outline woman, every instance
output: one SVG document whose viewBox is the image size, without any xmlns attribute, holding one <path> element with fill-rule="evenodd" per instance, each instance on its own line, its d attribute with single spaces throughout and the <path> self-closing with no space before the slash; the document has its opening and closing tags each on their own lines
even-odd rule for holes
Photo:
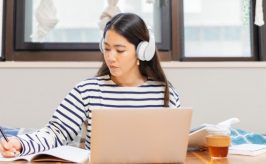
<svg viewBox="0 0 266 164">
<path fill-rule="evenodd" d="M 104 56 L 104 61 L 96 77 L 90 78 L 81 82 L 74 87 L 57 108 L 48 124 L 43 128 L 33 133 L 10 138 L 7 144 L 3 139 L 0 149 L 2 155 L 6 157 L 12 157 L 17 154 L 24 155 L 35 153 L 59 146 L 64 145 L 73 140 L 81 129 L 81 126 L 84 121 L 88 121 L 86 141 L 85 145 L 86 149 L 90 149 L 91 117 L 91 110 L 99 108 L 144 108 L 167 107 L 175 108 L 180 106 L 178 95 L 173 87 L 169 84 L 161 67 L 159 61 L 155 46 L 155 42 L 153 34 L 147 28 L 143 20 L 137 15 L 130 13 L 123 13 L 115 16 L 107 23 L 103 34 L 103 38 L 100 44 L 100 48 Z"/>
</svg>

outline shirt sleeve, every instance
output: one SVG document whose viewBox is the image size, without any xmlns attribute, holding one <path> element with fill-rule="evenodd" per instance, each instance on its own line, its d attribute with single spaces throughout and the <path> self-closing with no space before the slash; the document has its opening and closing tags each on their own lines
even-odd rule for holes
<svg viewBox="0 0 266 164">
<path fill-rule="evenodd" d="M 35 153 L 48 150 L 55 147 L 66 144 L 69 142 L 73 141 L 76 136 L 77 136 L 79 131 L 81 130 L 82 124 L 87 118 L 88 111 L 85 109 L 85 105 L 82 97 L 80 92 L 76 86 L 69 93 L 60 104 L 54 113 L 48 124 L 44 127 L 33 133 L 29 134 L 19 135 L 17 136 L 20 141 L 22 146 L 22 150 L 21 155 L 26 155 Z"/>
<path fill-rule="evenodd" d="M 170 93 L 169 100 L 169 105 L 170 107 L 179 108 L 181 106 L 181 102 L 180 101 L 179 96 L 174 86 L 169 82 L 169 95 Z"/>
</svg>

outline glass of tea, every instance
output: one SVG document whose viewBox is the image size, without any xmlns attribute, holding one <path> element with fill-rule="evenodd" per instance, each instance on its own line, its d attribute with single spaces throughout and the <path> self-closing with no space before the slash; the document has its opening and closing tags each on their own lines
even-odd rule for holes
<svg viewBox="0 0 266 164">
<path fill-rule="evenodd" d="M 223 158 L 227 157 L 228 151 L 230 144 L 231 140 L 229 135 L 213 134 L 211 134 L 206 136 L 206 140 L 209 154 L 212 159 L 219 158 Z"/>
</svg>

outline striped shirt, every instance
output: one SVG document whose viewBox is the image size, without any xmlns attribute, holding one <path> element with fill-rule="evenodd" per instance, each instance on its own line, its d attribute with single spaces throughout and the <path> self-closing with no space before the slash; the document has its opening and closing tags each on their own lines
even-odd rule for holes
<svg viewBox="0 0 266 164">
<path fill-rule="evenodd" d="M 149 79 L 141 85 L 136 87 L 120 87 L 111 80 L 109 75 L 96 77 L 85 80 L 76 85 L 63 100 L 54 113 L 48 124 L 44 127 L 33 133 L 18 136 L 22 146 L 22 151 L 21 155 L 25 155 L 47 150 L 61 145 L 65 145 L 72 141 L 77 136 L 80 131 L 84 121 L 88 122 L 86 139 L 85 144 L 86 149 L 90 149 L 91 121 L 91 110 L 99 108 L 149 108 L 164 107 L 164 83 Z M 169 107 L 176 108 L 180 106 L 180 103 L 178 95 L 176 91 L 172 85 L 169 86 L 170 98 Z"/>
</svg>

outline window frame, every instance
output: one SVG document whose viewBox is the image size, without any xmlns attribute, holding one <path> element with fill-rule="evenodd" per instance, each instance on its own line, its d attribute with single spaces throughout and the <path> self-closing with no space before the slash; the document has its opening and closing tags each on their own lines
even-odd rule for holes
<svg viewBox="0 0 266 164">
<path fill-rule="evenodd" d="M 0 0 L 0 4 L 1 2 L 3 7 L 2 9 L 2 13 L 1 11 L 0 15 L 2 18 L 2 22 L 0 22 L 2 27 L 1 26 L 2 30 L 3 31 L 0 31 L 2 35 L 1 34 L 0 40 L 1 38 L 0 43 L 1 45 L 0 54 L 1 52 L 0 57 L 0 61 L 1 61 L 5 60 L 4 49 L 5 45 L 4 43 L 5 35 L 4 30 L 5 32 L 5 24 L 4 26 L 5 18 L 5 2 L 4 0 Z"/>
<path fill-rule="evenodd" d="M 265 24 L 263 26 L 257 27 L 258 29 L 258 43 L 257 41 L 258 47 L 258 56 L 260 61 L 266 61 L 266 46 L 263 45 L 266 45 L 266 3 L 263 3 L 264 14 L 264 18 Z M 253 4 L 254 6 L 255 8 L 255 4 Z"/>
<path fill-rule="evenodd" d="M 15 6 L 16 10 L 15 17 L 15 22 L 18 22 L 15 27 L 16 34 L 15 37 L 15 49 L 18 50 L 44 50 L 42 51 L 51 50 L 71 50 L 80 51 L 84 50 L 93 51 L 99 51 L 99 42 L 81 43 L 73 42 L 72 44 L 71 42 L 65 43 L 57 42 L 51 43 L 45 42 L 39 43 L 25 42 L 24 36 L 25 26 L 25 7 L 26 3 L 25 0 L 15 0 Z M 166 51 L 170 50 L 170 21 L 171 21 L 170 16 L 170 1 L 168 0 L 164 0 L 166 1 L 164 6 L 162 6 L 162 11 L 161 9 L 160 17 L 165 16 L 165 19 L 162 19 L 161 27 L 160 27 L 162 35 L 161 34 L 162 41 L 157 43 L 156 44 L 156 45 L 159 50 Z"/>
</svg>

